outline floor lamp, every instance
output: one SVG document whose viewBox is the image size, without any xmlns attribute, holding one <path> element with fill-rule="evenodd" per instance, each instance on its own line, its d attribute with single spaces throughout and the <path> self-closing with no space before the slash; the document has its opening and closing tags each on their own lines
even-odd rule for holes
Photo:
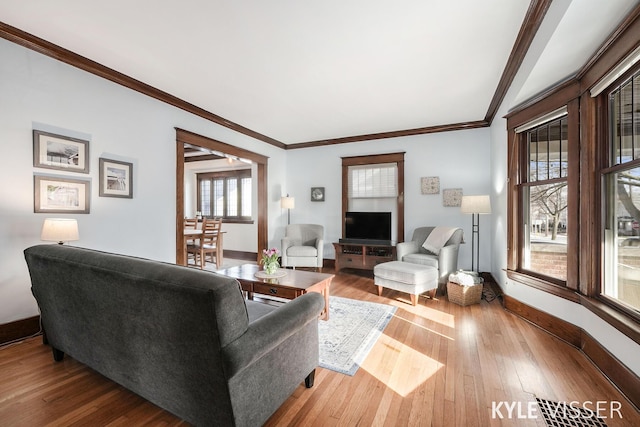
<svg viewBox="0 0 640 427">
<path fill-rule="evenodd" d="M 294 197 L 290 197 L 287 193 L 287 196 L 281 197 L 281 208 L 289 210 L 288 211 L 288 226 L 290 223 L 290 210 L 294 208 L 295 206 L 295 201 Z"/>
<path fill-rule="evenodd" d="M 489 195 L 476 195 L 474 196 L 463 196 L 461 202 L 461 212 L 463 213 L 472 215 L 472 271 L 479 272 L 479 214 L 491 214 L 491 208 L 490 199 Z"/>
</svg>

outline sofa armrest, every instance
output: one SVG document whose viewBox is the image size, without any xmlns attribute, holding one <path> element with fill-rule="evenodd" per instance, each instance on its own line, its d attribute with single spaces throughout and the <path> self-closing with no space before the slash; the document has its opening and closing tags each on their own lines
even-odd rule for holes
<svg viewBox="0 0 640 427">
<path fill-rule="evenodd" d="M 317 267 L 320 268 L 323 266 L 323 257 L 324 241 L 322 238 L 318 238 L 316 242 L 317 256 Z"/>
<path fill-rule="evenodd" d="M 459 246 L 456 244 L 452 245 L 444 246 L 440 251 L 438 258 L 439 280 L 441 284 L 448 279 L 449 274 L 453 273 L 457 270 L 458 256 Z"/>
<path fill-rule="evenodd" d="M 403 242 L 397 244 L 396 247 L 397 260 L 402 261 L 402 259 L 405 255 L 413 253 L 419 253 L 419 247 L 417 242 L 413 241 Z"/>
<path fill-rule="evenodd" d="M 317 322 L 324 305 L 324 298 L 320 293 L 310 292 L 292 300 L 270 313 L 261 317 L 249 325 L 247 331 L 241 336 L 223 348 L 223 356 L 225 363 L 225 373 L 227 378 L 231 378 L 271 351 L 288 338 L 301 330 L 311 321 Z"/>
</svg>

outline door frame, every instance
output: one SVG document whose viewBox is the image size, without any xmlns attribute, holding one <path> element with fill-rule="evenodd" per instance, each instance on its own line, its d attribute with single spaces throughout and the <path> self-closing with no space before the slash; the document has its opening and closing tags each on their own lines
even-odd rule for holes
<svg viewBox="0 0 640 427">
<path fill-rule="evenodd" d="M 220 152 L 249 160 L 257 164 L 257 237 L 256 262 L 260 260 L 261 252 L 260 248 L 267 247 L 268 226 L 267 217 L 267 177 L 268 157 L 210 138 L 179 128 L 175 128 L 176 132 L 176 264 L 185 265 L 184 252 L 185 239 L 183 233 L 184 225 L 183 221 L 185 213 L 184 204 L 184 172 L 185 168 L 184 153 L 184 145 L 188 144 Z"/>
</svg>

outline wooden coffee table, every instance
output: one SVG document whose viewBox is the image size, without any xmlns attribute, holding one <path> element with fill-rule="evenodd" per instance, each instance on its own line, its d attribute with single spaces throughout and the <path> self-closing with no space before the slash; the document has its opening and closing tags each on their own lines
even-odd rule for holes
<svg viewBox="0 0 640 427">
<path fill-rule="evenodd" d="M 293 299 L 302 295 L 308 292 L 317 292 L 323 294 L 325 301 L 325 307 L 320 315 L 321 320 L 329 320 L 329 305 L 330 285 L 334 275 L 299 270 L 283 269 L 277 271 L 286 273 L 283 277 L 265 278 L 256 277 L 256 273 L 262 271 L 259 265 L 253 264 L 244 264 L 216 271 L 216 273 L 237 279 L 240 283 L 243 291 L 247 292 L 248 299 L 252 300 L 254 293 L 273 296 L 288 299 Z"/>
</svg>

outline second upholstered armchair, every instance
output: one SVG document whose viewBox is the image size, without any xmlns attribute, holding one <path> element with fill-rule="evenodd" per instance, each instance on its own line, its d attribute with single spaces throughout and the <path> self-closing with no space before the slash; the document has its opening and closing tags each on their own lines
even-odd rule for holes
<svg viewBox="0 0 640 427">
<path fill-rule="evenodd" d="M 449 274 L 454 273 L 457 269 L 459 246 L 463 239 L 463 230 L 459 228 L 455 229 L 442 247 L 429 250 L 425 247 L 425 243 L 430 234 L 438 227 L 418 227 L 414 231 L 411 241 L 400 243 L 396 245 L 397 257 L 399 261 L 436 267 L 438 270 L 438 280 L 441 288 L 446 285 Z"/>
<path fill-rule="evenodd" d="M 324 226 L 315 224 L 291 224 L 286 227 L 285 236 L 282 240 L 281 254 L 282 258 L 281 263 L 282 267 L 310 267 L 321 268 L 323 265 L 323 240 Z"/>
</svg>

